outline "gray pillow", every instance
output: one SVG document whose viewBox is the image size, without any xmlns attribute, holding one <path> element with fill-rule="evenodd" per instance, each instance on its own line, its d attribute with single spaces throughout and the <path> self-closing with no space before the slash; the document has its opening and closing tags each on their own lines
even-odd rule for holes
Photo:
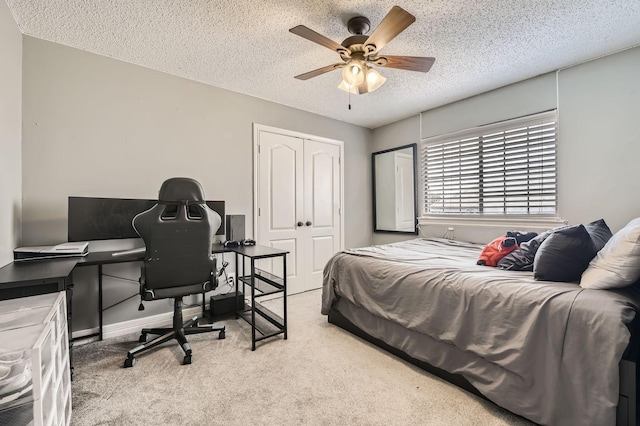
<svg viewBox="0 0 640 426">
<path fill-rule="evenodd" d="M 596 247 L 591 236 L 584 225 L 577 225 L 565 228 L 552 233 L 541 244 L 535 256 L 533 267 L 534 279 L 539 280 L 565 282 L 579 282 L 582 274 L 587 268 L 597 252 Z"/>
<path fill-rule="evenodd" d="M 566 225 L 543 232 L 529 241 L 520 244 L 519 248 L 508 254 L 500 260 L 497 265 L 499 269 L 523 271 L 533 271 L 533 266 L 536 253 L 542 242 L 554 232 L 561 229 L 566 228 Z"/>
<path fill-rule="evenodd" d="M 595 246 L 596 252 L 600 251 L 606 244 L 612 236 L 612 232 L 603 219 L 599 219 L 588 224 L 584 225 L 592 240 Z"/>
</svg>

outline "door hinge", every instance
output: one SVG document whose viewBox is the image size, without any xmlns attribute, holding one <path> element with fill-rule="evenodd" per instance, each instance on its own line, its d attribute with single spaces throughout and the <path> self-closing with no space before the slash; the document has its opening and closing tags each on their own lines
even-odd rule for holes
<svg viewBox="0 0 640 426">
<path fill-rule="evenodd" d="M 258 153 L 259 155 L 261 151 L 260 150 L 260 145 L 258 143 L 257 147 Z"/>
<path fill-rule="evenodd" d="M 262 209 L 258 208 L 258 216 L 261 216 L 261 210 Z"/>
</svg>

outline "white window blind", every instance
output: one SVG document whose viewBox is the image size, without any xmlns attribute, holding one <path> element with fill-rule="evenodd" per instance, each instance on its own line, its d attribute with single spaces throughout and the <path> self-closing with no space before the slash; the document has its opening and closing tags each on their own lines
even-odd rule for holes
<svg viewBox="0 0 640 426">
<path fill-rule="evenodd" d="M 556 110 L 549 112 L 475 128 L 452 134 L 426 139 L 422 142 L 421 157 L 423 199 L 423 215 L 482 215 L 555 216 L 557 212 Z"/>
</svg>

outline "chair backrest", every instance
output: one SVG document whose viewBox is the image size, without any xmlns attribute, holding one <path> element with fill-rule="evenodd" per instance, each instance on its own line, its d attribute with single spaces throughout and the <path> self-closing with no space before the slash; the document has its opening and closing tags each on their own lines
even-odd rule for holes
<svg viewBox="0 0 640 426">
<path fill-rule="evenodd" d="M 133 220 L 133 227 L 146 244 L 146 254 L 142 270 L 141 293 L 148 292 L 143 298 L 147 300 L 166 297 L 175 297 L 215 289 L 216 262 L 211 253 L 212 240 L 221 223 L 221 219 L 218 214 L 207 207 L 202 186 L 196 181 L 189 178 L 170 178 L 163 183 L 159 193 L 158 202 L 154 207 L 137 215 Z"/>
</svg>

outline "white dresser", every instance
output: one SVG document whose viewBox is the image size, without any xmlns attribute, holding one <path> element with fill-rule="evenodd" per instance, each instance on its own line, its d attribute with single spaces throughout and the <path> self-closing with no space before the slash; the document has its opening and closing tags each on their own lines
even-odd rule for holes
<svg viewBox="0 0 640 426">
<path fill-rule="evenodd" d="M 71 416 L 71 390 L 66 300 L 65 292 L 0 301 L 0 425 L 66 426 L 70 424 Z"/>
</svg>

